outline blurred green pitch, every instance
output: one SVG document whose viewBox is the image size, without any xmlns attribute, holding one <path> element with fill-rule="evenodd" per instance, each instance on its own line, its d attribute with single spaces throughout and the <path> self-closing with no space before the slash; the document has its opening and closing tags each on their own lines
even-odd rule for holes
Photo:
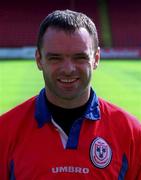
<svg viewBox="0 0 141 180">
<path fill-rule="evenodd" d="M 92 79 L 92 85 L 96 91 L 97 95 L 121 107 L 127 111 L 131 113 L 141 120 L 141 60 L 101 60 L 99 67 L 94 73 Z M 36 95 L 44 85 L 42 77 L 42 73 L 37 69 L 36 64 L 34 60 L 4 60 L 0 62 L 0 114 L 1 114 L 7 111 L 11 108 L 24 101 L 32 96 Z"/>
</svg>

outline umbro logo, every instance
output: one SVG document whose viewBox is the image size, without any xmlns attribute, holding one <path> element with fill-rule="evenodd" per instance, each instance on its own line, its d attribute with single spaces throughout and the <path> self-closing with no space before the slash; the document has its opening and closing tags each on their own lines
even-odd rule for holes
<svg viewBox="0 0 141 180">
<path fill-rule="evenodd" d="M 84 174 L 88 174 L 89 172 L 89 168 L 82 167 L 68 166 L 61 166 L 59 167 L 55 167 L 51 169 L 52 173 L 71 173 Z"/>
</svg>

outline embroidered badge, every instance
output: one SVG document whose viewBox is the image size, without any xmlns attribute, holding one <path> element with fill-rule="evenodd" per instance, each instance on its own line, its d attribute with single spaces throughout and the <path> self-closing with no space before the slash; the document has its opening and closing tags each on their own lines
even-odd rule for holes
<svg viewBox="0 0 141 180">
<path fill-rule="evenodd" d="M 94 139 L 91 145 L 90 150 L 90 156 L 91 160 L 95 167 L 102 168 L 104 168 L 108 166 L 111 161 L 112 156 L 112 152 L 110 147 L 107 142 L 103 139 L 99 137 L 95 138 L 97 139 Z"/>
</svg>

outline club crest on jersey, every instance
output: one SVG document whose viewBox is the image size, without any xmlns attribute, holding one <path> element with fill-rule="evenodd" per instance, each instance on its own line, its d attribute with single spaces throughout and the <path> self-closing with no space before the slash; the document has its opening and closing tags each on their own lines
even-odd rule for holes
<svg viewBox="0 0 141 180">
<path fill-rule="evenodd" d="M 108 166 L 111 161 L 112 156 L 112 152 L 110 146 L 108 144 L 103 138 L 97 137 L 96 140 L 95 138 L 91 144 L 90 149 L 90 158 L 95 167 L 102 168 L 104 168 Z"/>
</svg>

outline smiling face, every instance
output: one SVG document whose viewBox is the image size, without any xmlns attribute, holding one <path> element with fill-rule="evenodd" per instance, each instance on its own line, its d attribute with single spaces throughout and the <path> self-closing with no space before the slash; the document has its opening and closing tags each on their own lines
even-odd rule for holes
<svg viewBox="0 0 141 180">
<path fill-rule="evenodd" d="M 47 30 L 44 35 L 41 53 L 37 50 L 36 53 L 36 59 L 39 69 L 43 71 L 44 80 L 45 80 L 46 95 L 49 101 L 61 107 L 68 108 L 74 108 L 82 105 L 87 102 L 90 94 L 90 83 L 92 70 L 96 68 L 98 64 L 99 58 L 99 50 L 95 51 L 93 47 L 93 42 L 92 38 L 89 34 L 86 29 L 82 28 L 71 33 L 67 33 L 62 30 L 55 29 L 50 27 Z"/>
</svg>

